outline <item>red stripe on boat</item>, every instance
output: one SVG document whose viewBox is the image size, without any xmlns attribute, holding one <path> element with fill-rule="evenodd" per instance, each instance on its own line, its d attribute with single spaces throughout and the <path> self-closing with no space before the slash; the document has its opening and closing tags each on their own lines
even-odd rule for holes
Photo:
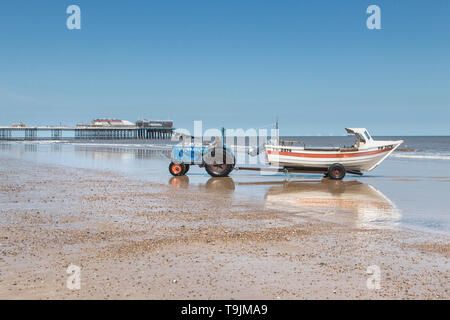
<svg viewBox="0 0 450 320">
<path fill-rule="evenodd" d="M 391 149 L 387 149 L 371 151 L 356 153 L 347 153 L 325 154 L 319 154 L 305 153 L 283 152 L 274 151 L 268 150 L 268 154 L 280 155 L 287 156 L 304 157 L 311 158 L 336 158 L 357 157 L 362 156 L 373 155 L 385 152 L 391 151 L 393 148 L 389 148 Z"/>
</svg>

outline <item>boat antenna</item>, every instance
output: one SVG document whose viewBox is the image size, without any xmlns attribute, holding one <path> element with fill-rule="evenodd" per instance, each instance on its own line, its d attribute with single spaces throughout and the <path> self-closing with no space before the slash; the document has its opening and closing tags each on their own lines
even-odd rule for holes
<svg viewBox="0 0 450 320">
<path fill-rule="evenodd" d="M 275 136 L 270 140 L 272 140 L 274 144 L 279 144 L 279 129 L 278 116 L 276 117 L 275 128 Z"/>
</svg>

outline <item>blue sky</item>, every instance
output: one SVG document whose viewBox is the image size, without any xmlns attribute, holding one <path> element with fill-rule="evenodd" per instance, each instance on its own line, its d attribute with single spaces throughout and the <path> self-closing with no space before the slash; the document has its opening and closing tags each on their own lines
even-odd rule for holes
<svg viewBox="0 0 450 320">
<path fill-rule="evenodd" d="M 78 1 L 52 0 L 30 1 L 0 1 L 0 124 L 7 125 L 19 121 L 34 125 L 63 124 L 71 125 L 100 117 L 127 119 L 133 121 L 143 117 L 149 118 L 174 119 L 176 127 L 191 128 L 194 120 L 204 120 L 204 127 L 253 128 L 271 123 L 278 115 L 283 135 L 343 134 L 345 126 L 365 126 L 378 135 L 403 134 L 450 135 L 450 2 L 446 0 L 420 1 L 415 0 L 379 1 L 221 0 L 159 1 Z M 66 7 L 72 4 L 80 5 L 82 13 L 82 30 L 66 29 Z M 366 8 L 371 4 L 380 5 L 382 30 L 367 30 L 366 25 Z"/>
</svg>

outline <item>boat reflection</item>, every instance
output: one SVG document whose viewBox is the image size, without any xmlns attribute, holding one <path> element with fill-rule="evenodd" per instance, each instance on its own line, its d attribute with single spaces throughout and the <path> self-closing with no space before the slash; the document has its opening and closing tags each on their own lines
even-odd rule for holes
<svg viewBox="0 0 450 320">
<path fill-rule="evenodd" d="M 301 215 L 313 215 L 326 217 L 346 223 L 350 223 L 359 228 L 395 228 L 401 218 L 401 212 L 392 201 L 371 185 L 357 181 L 335 181 L 324 179 L 319 182 L 294 182 L 286 183 L 281 186 L 271 187 L 268 191 L 265 197 L 265 207 L 269 209 L 283 209 L 297 212 Z"/>
</svg>

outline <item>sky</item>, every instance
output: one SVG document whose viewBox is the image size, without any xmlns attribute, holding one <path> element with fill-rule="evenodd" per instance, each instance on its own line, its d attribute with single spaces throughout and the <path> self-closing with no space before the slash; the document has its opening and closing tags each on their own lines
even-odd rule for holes
<svg viewBox="0 0 450 320">
<path fill-rule="evenodd" d="M 174 120 L 174 127 L 192 129 L 194 120 L 203 120 L 203 128 L 258 128 L 273 123 L 278 117 L 281 135 L 343 135 L 345 127 L 367 127 L 375 135 L 450 135 L 450 0 L 335 1 L 267 0 L 131 0 L 127 1 L 73 0 L 0 1 L 0 126 L 22 121 L 29 125 L 72 125 L 89 122 L 94 118 L 113 118 L 134 121 L 141 118 Z M 368 5 L 377 4 L 381 10 L 381 30 L 369 30 L 366 25 Z M 81 30 L 68 30 L 66 7 L 74 4 L 81 8 Z"/>
</svg>

